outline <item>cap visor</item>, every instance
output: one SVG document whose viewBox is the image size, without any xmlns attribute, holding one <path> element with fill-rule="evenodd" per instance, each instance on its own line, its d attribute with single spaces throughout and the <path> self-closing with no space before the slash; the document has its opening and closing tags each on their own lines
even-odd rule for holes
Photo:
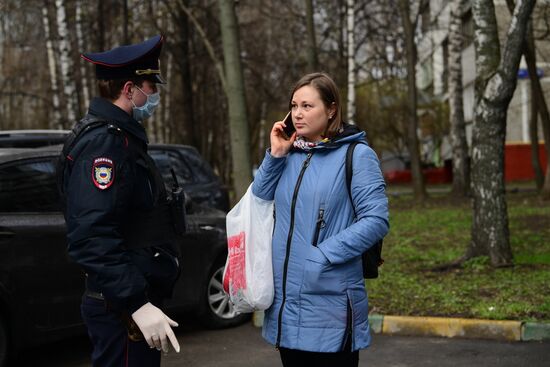
<svg viewBox="0 0 550 367">
<path fill-rule="evenodd" d="M 166 84 L 165 80 L 158 74 L 156 74 L 155 73 L 154 78 L 156 82 L 157 83 L 162 84 Z"/>
</svg>

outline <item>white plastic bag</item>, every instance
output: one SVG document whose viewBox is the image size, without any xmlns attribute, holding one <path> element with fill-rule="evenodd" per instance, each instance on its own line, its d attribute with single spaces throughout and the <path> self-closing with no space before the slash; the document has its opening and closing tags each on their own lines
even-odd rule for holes
<svg viewBox="0 0 550 367">
<path fill-rule="evenodd" d="M 224 272 L 223 281 L 224 290 L 228 293 L 236 311 L 241 312 L 249 312 L 267 309 L 273 301 L 274 293 L 271 244 L 274 221 L 273 216 L 273 201 L 262 200 L 252 194 L 252 185 L 250 185 L 246 193 L 237 204 L 227 215 L 226 222 L 228 245 L 228 256 Z"/>
</svg>

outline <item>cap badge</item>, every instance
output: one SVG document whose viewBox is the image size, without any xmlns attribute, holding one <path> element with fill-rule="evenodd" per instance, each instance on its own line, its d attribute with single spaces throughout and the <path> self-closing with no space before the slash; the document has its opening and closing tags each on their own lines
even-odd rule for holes
<svg viewBox="0 0 550 367">
<path fill-rule="evenodd" d="M 147 75 L 156 74 L 160 74 L 161 71 L 158 69 L 139 69 L 135 71 L 136 75 Z"/>
</svg>

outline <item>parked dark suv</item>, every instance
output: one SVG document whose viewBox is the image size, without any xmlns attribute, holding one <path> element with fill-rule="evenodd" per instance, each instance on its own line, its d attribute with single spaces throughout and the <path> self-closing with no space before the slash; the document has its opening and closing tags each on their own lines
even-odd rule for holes
<svg viewBox="0 0 550 367">
<path fill-rule="evenodd" d="M 70 131 L 68 130 L 4 130 L 0 132 L 0 147 L 12 147 L 16 148 L 39 147 L 49 145 L 54 145 L 63 144 Z"/>
<path fill-rule="evenodd" d="M 161 171 L 166 182 L 171 185 L 173 180 L 170 171 L 171 166 L 175 170 L 178 176 L 178 182 L 184 186 L 186 194 L 192 198 L 194 202 L 227 212 L 229 208 L 229 202 L 227 190 L 221 183 L 208 164 L 194 147 L 182 145 L 154 145 L 149 145 L 149 152 L 155 160 Z M 63 144 L 70 132 L 69 130 L 5 130 L 0 132 L 0 148 L 27 148 L 42 147 Z"/>
<path fill-rule="evenodd" d="M 4 367 L 8 350 L 18 350 L 22 347 L 57 340 L 83 331 L 79 308 L 84 285 L 82 270 L 68 258 L 66 250 L 65 224 L 56 187 L 55 166 L 61 145 L 36 148 L 0 148 L 0 366 Z M 182 273 L 168 307 L 174 313 L 194 311 L 209 327 L 224 327 L 239 324 L 247 319 L 247 315 L 236 314 L 223 291 L 221 282 L 226 256 L 225 212 L 216 208 L 227 209 L 227 194 L 208 165 L 192 147 L 168 145 L 151 145 L 150 151 L 168 185 L 172 185 L 169 169 L 173 167 L 186 193 L 186 202 L 188 231 L 181 245 L 182 259 Z"/>
</svg>

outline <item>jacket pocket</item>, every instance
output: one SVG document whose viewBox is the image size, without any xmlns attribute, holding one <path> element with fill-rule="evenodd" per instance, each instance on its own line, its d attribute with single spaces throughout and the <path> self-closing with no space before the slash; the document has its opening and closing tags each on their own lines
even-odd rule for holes
<svg viewBox="0 0 550 367">
<path fill-rule="evenodd" d="M 301 289 L 302 293 L 307 294 L 325 295 L 332 294 L 340 294 L 345 291 L 343 284 L 340 279 L 338 268 L 330 264 L 328 260 L 319 248 L 311 246 L 310 249 L 310 253 L 305 260 L 303 281 Z"/>
<path fill-rule="evenodd" d="M 321 229 L 325 227 L 324 215 L 325 209 L 321 207 L 318 214 L 312 245 L 316 247 L 317 246 L 320 233 Z"/>
</svg>

